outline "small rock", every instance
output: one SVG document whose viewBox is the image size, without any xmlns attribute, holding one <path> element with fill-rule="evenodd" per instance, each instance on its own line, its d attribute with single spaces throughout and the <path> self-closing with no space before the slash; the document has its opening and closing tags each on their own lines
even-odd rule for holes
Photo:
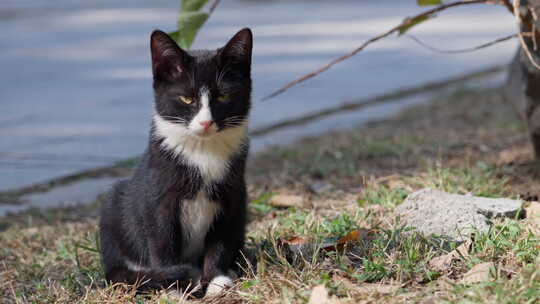
<svg viewBox="0 0 540 304">
<path fill-rule="evenodd" d="M 431 189 L 424 189 L 410 194 L 404 202 L 396 208 L 396 212 L 404 223 L 407 226 L 416 228 L 420 232 L 426 235 L 432 234 L 446 236 L 450 237 L 458 241 L 463 241 L 467 239 L 471 232 L 476 230 L 481 231 L 487 231 L 489 227 L 488 218 L 503 216 L 516 216 L 522 211 L 521 207 L 524 202 L 507 199 L 495 199 L 453 194 Z"/>
<path fill-rule="evenodd" d="M 494 269 L 494 263 L 492 262 L 486 262 L 484 263 L 478 264 L 474 266 L 471 270 L 464 274 L 464 276 L 460 282 L 466 284 L 471 284 L 483 282 L 488 281 L 490 278 L 490 272 L 493 267 Z"/>
<path fill-rule="evenodd" d="M 276 207 L 280 207 L 284 208 L 291 207 L 295 207 L 299 208 L 303 207 L 303 205 L 304 201 L 302 196 L 294 195 L 275 195 L 268 201 L 269 205 Z"/>
<path fill-rule="evenodd" d="M 523 213 L 522 207 L 523 203 L 522 201 L 505 198 L 497 198 L 471 197 L 475 199 L 471 201 L 475 205 L 479 212 L 489 218 L 504 217 L 514 217 L 522 215 Z"/>
<path fill-rule="evenodd" d="M 336 304 L 340 302 L 334 297 L 329 297 L 328 291 L 327 290 L 324 285 L 318 285 L 313 288 L 308 304 Z"/>
<path fill-rule="evenodd" d="M 316 194 L 320 194 L 327 191 L 331 189 L 333 187 L 328 183 L 324 182 L 320 181 L 322 182 L 315 182 L 309 185 L 308 188 L 311 192 Z"/>
</svg>

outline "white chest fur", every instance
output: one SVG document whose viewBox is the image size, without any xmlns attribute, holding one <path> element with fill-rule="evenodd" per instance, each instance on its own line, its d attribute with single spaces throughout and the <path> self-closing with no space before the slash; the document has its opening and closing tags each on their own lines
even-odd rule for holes
<svg viewBox="0 0 540 304">
<path fill-rule="evenodd" d="M 217 214 L 219 213 L 220 208 L 218 203 L 210 201 L 210 200 L 202 189 L 193 200 L 187 200 L 183 201 L 181 209 L 181 222 L 185 237 L 182 256 L 184 260 L 195 262 L 200 256 L 204 248 L 204 241 L 208 231 L 213 223 Z"/>
<path fill-rule="evenodd" d="M 198 168 L 203 178 L 207 182 L 221 180 L 225 175 L 227 171 L 231 157 L 241 148 L 241 144 L 246 136 L 246 128 L 245 124 L 236 127 L 228 128 L 216 134 L 210 138 L 201 138 L 196 136 L 186 127 L 180 124 L 167 121 L 157 114 L 154 116 L 155 136 L 163 139 L 161 147 L 177 156 L 181 156 L 188 163 Z"/>
</svg>

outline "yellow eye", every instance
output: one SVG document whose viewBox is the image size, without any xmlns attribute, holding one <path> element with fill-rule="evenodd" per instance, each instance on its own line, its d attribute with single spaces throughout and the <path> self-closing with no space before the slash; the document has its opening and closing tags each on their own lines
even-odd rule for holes
<svg viewBox="0 0 540 304">
<path fill-rule="evenodd" d="M 220 102 L 228 102 L 230 100 L 230 96 L 227 94 L 223 95 L 222 95 L 218 97 L 217 96 L 217 100 Z"/>
<path fill-rule="evenodd" d="M 189 105 L 190 104 L 192 103 L 192 99 L 187 97 L 182 96 L 178 96 L 178 101 L 182 102 Z"/>
</svg>

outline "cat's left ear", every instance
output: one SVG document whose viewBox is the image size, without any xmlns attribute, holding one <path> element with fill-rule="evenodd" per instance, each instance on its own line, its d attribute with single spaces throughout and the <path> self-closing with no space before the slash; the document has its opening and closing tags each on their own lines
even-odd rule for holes
<svg viewBox="0 0 540 304">
<path fill-rule="evenodd" d="M 219 54 L 221 58 L 222 62 L 232 64 L 237 66 L 242 69 L 249 74 L 250 71 L 252 55 L 253 37 L 251 30 L 248 28 L 244 28 L 234 35 L 224 47 L 219 50 Z"/>
</svg>

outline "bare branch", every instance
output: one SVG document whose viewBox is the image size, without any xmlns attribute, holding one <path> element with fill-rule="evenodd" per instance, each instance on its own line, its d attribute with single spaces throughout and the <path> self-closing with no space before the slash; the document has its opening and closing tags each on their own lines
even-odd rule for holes
<svg viewBox="0 0 540 304">
<path fill-rule="evenodd" d="M 514 9 L 512 3 L 511 5 L 510 0 L 501 0 L 501 2 L 512 14 L 514 13 Z"/>
<path fill-rule="evenodd" d="M 524 36 L 523 26 L 527 27 L 531 32 L 532 37 L 533 41 L 533 47 L 536 48 L 536 36 L 537 34 L 535 26 L 535 22 L 537 18 L 535 8 L 527 6 L 523 11 L 519 0 L 513 0 L 513 6 L 514 14 L 518 21 L 521 26 L 521 30 L 518 35 L 521 48 L 524 52 L 532 65 L 537 69 L 540 69 L 540 64 L 536 62 L 535 58 L 529 49 L 525 40 L 525 34 Z M 530 20 L 532 16 L 533 20 Z"/>
<path fill-rule="evenodd" d="M 455 50 L 444 50 L 436 48 L 427 44 L 418 38 L 412 35 L 405 35 L 409 38 L 421 46 L 430 50 L 438 53 L 453 54 L 473 52 L 481 49 L 489 47 L 495 44 L 509 40 L 518 37 L 519 34 L 514 34 L 499 38 L 489 42 L 473 47 L 463 49 Z"/>
<path fill-rule="evenodd" d="M 454 85 L 464 83 L 468 81 L 492 75 L 504 71 L 505 65 L 495 66 L 476 71 L 472 73 L 438 81 L 425 83 L 420 86 L 406 88 L 376 96 L 363 99 L 351 100 L 339 105 L 308 113 L 302 116 L 286 120 L 280 121 L 271 125 L 258 128 L 251 131 L 249 136 L 261 136 L 282 129 L 293 126 L 297 126 L 305 124 L 340 113 L 344 113 L 387 103 L 397 102 L 404 98 L 431 91 L 439 90 Z"/>
<path fill-rule="evenodd" d="M 463 0 L 441 5 L 409 18 L 407 18 L 398 25 L 383 33 L 368 40 L 348 54 L 343 55 L 335 59 L 316 70 L 304 75 L 297 79 L 290 82 L 262 99 L 264 101 L 272 98 L 286 91 L 290 88 L 294 86 L 318 75 L 326 71 L 335 65 L 344 61 L 356 55 L 372 43 L 387 37 L 409 26 L 422 18 L 428 17 L 446 9 L 458 6 L 476 4 L 503 4 L 505 3 L 497 0 Z"/>
<path fill-rule="evenodd" d="M 220 0 L 214 0 L 214 1 L 211 6 L 210 5 L 208 16 L 212 15 L 212 14 L 219 4 L 220 2 Z"/>
</svg>

